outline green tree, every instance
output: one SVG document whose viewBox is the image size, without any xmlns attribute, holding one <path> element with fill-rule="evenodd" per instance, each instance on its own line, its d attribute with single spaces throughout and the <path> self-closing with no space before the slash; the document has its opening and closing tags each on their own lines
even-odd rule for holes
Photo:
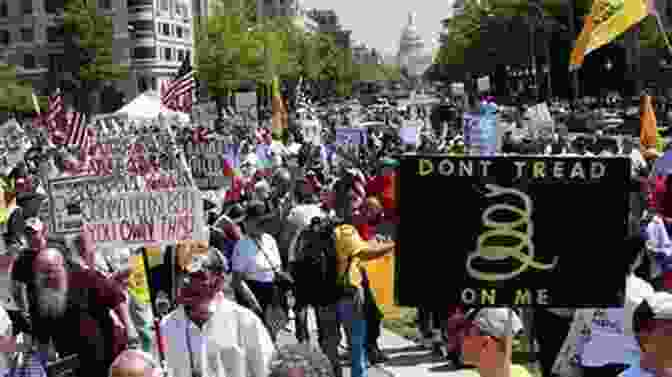
<svg viewBox="0 0 672 377">
<path fill-rule="evenodd" d="M 67 0 L 64 15 L 64 26 L 65 34 L 70 40 L 66 41 L 71 49 L 70 53 L 77 53 L 79 58 L 76 67 L 71 67 L 75 83 L 78 88 L 78 106 L 82 112 L 93 113 L 98 105 L 89 101 L 92 93 L 98 94 L 104 81 L 125 80 L 128 76 L 129 67 L 124 64 L 119 64 L 113 60 L 113 25 L 111 17 L 102 13 L 98 9 L 96 0 Z"/>
<path fill-rule="evenodd" d="M 196 65 L 197 77 L 206 84 L 210 95 L 216 101 L 219 117 L 221 117 L 222 109 L 228 98 L 246 82 L 256 82 L 265 79 L 265 64 L 263 60 L 261 43 L 250 29 L 250 24 L 244 13 L 230 8 L 215 13 L 203 22 L 197 22 L 196 35 Z"/>
<path fill-rule="evenodd" d="M 17 78 L 17 72 L 15 67 L 7 64 L 0 64 L 0 112 L 19 113 L 31 113 L 35 110 L 32 100 L 33 89 L 30 84 Z M 44 109 L 46 104 L 46 99 L 38 97 L 38 101 L 41 108 Z"/>
</svg>

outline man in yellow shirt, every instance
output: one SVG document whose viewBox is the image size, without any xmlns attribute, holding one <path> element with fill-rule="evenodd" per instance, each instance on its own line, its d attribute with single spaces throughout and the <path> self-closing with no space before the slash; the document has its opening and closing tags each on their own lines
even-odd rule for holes
<svg viewBox="0 0 672 377">
<path fill-rule="evenodd" d="M 472 312 L 467 316 L 468 320 L 462 334 L 462 355 L 464 364 L 475 367 L 474 376 L 489 377 L 531 377 L 530 373 L 523 367 L 519 365 L 511 365 L 511 347 L 512 339 L 523 327 L 520 318 L 508 308 L 485 308 Z"/>
</svg>

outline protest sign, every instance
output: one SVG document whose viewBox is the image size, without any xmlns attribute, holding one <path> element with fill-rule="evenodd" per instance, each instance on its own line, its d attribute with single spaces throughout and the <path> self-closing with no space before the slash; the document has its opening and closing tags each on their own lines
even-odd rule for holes
<svg viewBox="0 0 672 377">
<path fill-rule="evenodd" d="M 420 126 L 409 125 L 411 126 L 403 126 L 399 128 L 399 136 L 402 141 L 406 144 L 413 145 L 417 145 L 419 141 L 419 134 Z"/>
<path fill-rule="evenodd" d="M 355 145 L 366 145 L 367 139 L 367 129 L 363 128 L 335 127 L 336 139 L 336 143 L 340 145 L 352 144 Z"/>
<path fill-rule="evenodd" d="M 89 233 L 94 241 L 99 243 L 142 244 L 182 240 L 198 240 L 205 239 L 205 227 L 203 217 L 203 205 L 200 192 L 195 189 L 183 189 L 171 191 L 147 192 L 131 187 L 121 187 L 119 179 L 111 178 L 104 181 L 95 177 L 78 177 L 53 180 L 49 181 L 49 187 L 51 206 L 52 232 L 58 234 L 78 233 L 82 231 Z M 132 184 L 134 178 L 130 177 L 128 183 Z"/>
<path fill-rule="evenodd" d="M 463 116 L 463 131 L 465 147 L 467 154 L 476 156 L 489 155 L 494 155 L 497 151 L 498 140 L 497 121 L 495 114 L 483 114 L 465 113 Z"/>
<path fill-rule="evenodd" d="M 239 157 L 239 145 L 232 144 L 221 138 L 210 138 L 197 142 L 188 139 L 184 145 L 185 156 L 189 164 L 193 178 L 198 188 L 202 190 L 208 190 L 229 187 L 231 183 L 232 168 L 236 165 Z"/>
<path fill-rule="evenodd" d="M 627 265 L 622 243 L 627 231 L 630 160 L 626 157 L 583 158 L 565 157 L 460 157 L 407 155 L 402 157 L 398 186 L 401 221 L 396 254 L 396 296 L 401 305 L 408 306 L 457 304 L 483 306 L 598 307 L 623 306 L 619 294 L 624 290 Z M 591 282 L 576 290 L 571 283 L 578 278 L 589 278 Z M 438 285 L 443 290 L 438 298 L 435 291 L 426 288 Z M 609 268 L 605 267 L 605 250 L 609 251 Z"/>
</svg>

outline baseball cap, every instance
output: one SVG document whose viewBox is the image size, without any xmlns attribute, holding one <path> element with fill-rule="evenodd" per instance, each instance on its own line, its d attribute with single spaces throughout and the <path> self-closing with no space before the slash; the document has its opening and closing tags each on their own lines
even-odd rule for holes
<svg viewBox="0 0 672 377">
<path fill-rule="evenodd" d="M 471 321 L 476 326 L 485 334 L 499 338 L 507 336 L 507 328 L 510 312 L 513 309 L 505 308 L 484 308 L 477 311 L 474 315 Z M 517 314 L 513 311 L 512 324 L 512 333 L 514 336 L 523 329 L 522 321 Z"/>
</svg>

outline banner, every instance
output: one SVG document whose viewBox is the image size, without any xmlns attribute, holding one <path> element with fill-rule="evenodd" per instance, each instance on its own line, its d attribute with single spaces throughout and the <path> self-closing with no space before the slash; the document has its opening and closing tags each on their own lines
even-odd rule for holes
<svg viewBox="0 0 672 377">
<path fill-rule="evenodd" d="M 186 141 L 184 145 L 185 156 L 190 166 L 191 172 L 197 187 L 202 190 L 212 190 L 230 186 L 232 179 L 232 168 L 237 164 L 236 162 L 239 157 L 238 145 L 232 144 L 226 140 L 213 138 L 210 138 L 204 141 L 195 143 L 191 140 Z"/>
<path fill-rule="evenodd" d="M 511 306 L 560 307 L 623 307 L 620 295 L 625 287 L 625 276 L 629 269 L 628 256 L 624 255 L 623 241 L 627 234 L 627 222 L 629 211 L 629 189 L 630 159 L 626 157 L 471 157 L 407 156 L 402 158 L 398 186 L 401 225 L 397 242 L 395 292 L 400 305 L 409 306 L 457 304 L 482 307 Z M 439 301 L 431 288 L 441 277 L 445 277 Z M 582 277 L 590 277 L 590 284 L 582 284 L 579 290 L 571 283 Z M 605 258 L 609 260 L 609 268 L 605 268 Z M 599 250 L 610 250 L 609 256 Z"/>
</svg>

